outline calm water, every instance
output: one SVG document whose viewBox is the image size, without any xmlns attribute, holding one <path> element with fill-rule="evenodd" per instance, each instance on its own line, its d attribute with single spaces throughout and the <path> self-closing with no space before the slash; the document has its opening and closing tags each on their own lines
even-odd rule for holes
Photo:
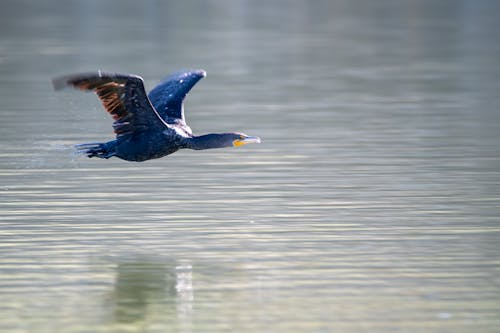
<svg viewBox="0 0 500 333">
<path fill-rule="evenodd" d="M 203 2 L 71 1 L 50 3 L 12 0 L 0 4 L 0 332 L 500 332 L 500 45 L 498 41 L 500 5 L 494 1 L 294 1 L 213 1 Z M 141 74 L 149 90 L 165 76 L 181 68 L 204 68 L 209 74 L 193 90 L 186 103 L 188 121 L 196 133 L 235 130 L 263 137 L 263 143 L 242 148 L 199 152 L 182 151 L 162 159 L 140 163 L 75 157 L 69 147 L 75 143 L 112 139 L 111 122 L 94 95 L 69 90 L 55 94 L 49 81 L 56 75 L 100 69 Z"/>
</svg>

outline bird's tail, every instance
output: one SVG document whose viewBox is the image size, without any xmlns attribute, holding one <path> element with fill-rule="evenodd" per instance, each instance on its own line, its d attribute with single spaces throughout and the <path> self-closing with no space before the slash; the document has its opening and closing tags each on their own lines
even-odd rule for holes
<svg viewBox="0 0 500 333">
<path fill-rule="evenodd" d="M 103 143 L 86 143 L 75 145 L 77 154 L 81 155 L 85 155 L 90 158 L 95 157 L 107 159 L 115 155 L 116 153 L 114 148 L 115 144 Z"/>
</svg>

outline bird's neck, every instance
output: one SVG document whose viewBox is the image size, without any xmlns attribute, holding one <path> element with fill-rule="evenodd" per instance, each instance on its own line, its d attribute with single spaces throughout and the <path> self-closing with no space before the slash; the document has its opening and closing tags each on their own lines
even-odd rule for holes
<svg viewBox="0 0 500 333">
<path fill-rule="evenodd" d="M 216 134 L 209 134 L 198 136 L 194 136 L 189 138 L 187 147 L 191 149 L 198 150 L 210 149 L 217 148 L 222 148 L 232 146 L 232 142 L 226 139 L 226 134 Z"/>
</svg>

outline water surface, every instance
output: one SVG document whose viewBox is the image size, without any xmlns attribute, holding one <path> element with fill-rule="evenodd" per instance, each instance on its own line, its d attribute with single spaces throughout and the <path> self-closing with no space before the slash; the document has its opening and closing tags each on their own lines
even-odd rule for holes
<svg viewBox="0 0 500 333">
<path fill-rule="evenodd" d="M 491 1 L 379 1 L 354 4 L 350 2 L 265 1 L 153 2 L 54 2 L 6 1 L 0 7 L 0 330 L 8 332 L 496 332 L 500 329 L 500 112 L 500 50 L 498 38 L 500 6 Z M 262 137 L 264 143 L 236 149 L 180 152 L 162 159 L 140 163 L 75 157 L 69 148 L 72 144 L 112 139 L 111 122 L 95 96 L 75 91 L 53 92 L 50 81 L 53 76 L 97 69 L 140 74 L 149 90 L 166 75 L 181 68 L 204 68 L 209 76 L 198 83 L 186 101 L 187 122 L 198 133 L 235 130 Z"/>
</svg>

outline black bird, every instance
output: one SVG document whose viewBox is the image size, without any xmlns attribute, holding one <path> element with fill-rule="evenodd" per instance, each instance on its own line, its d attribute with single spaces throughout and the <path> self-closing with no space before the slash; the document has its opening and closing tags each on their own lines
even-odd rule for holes
<svg viewBox="0 0 500 333">
<path fill-rule="evenodd" d="M 143 79 L 135 75 L 102 72 L 75 74 L 57 78 L 53 80 L 54 89 L 59 90 L 67 86 L 72 86 L 79 89 L 93 91 L 97 94 L 106 110 L 114 119 L 113 127 L 117 139 L 104 143 L 89 143 L 77 145 L 77 149 L 89 157 L 109 158 L 114 156 L 129 161 L 143 161 L 165 156 L 184 148 L 199 150 L 234 146 L 238 147 L 250 143 L 260 143 L 260 138 L 239 133 L 224 133 L 195 136 L 185 122 L 183 102 L 186 95 L 195 84 L 202 78 L 206 76 L 206 72 L 202 70 L 195 70 L 172 74 L 146 95 Z"/>
</svg>

